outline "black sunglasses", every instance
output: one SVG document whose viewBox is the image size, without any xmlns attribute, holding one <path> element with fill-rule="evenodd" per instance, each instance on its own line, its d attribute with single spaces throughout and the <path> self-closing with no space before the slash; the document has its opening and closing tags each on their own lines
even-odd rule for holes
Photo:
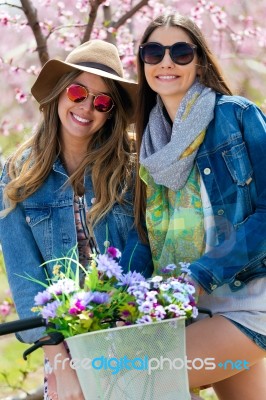
<svg viewBox="0 0 266 400">
<path fill-rule="evenodd" d="M 175 64 L 182 65 L 186 65 L 192 62 L 194 58 L 195 54 L 196 45 L 184 42 L 177 42 L 170 46 L 164 46 L 159 43 L 155 42 L 149 42 L 139 46 L 141 47 L 139 48 L 140 56 L 143 62 L 147 64 L 152 64 L 154 65 L 160 63 L 163 59 L 165 55 L 165 50 L 169 48 L 169 53 L 172 60 Z"/>
</svg>

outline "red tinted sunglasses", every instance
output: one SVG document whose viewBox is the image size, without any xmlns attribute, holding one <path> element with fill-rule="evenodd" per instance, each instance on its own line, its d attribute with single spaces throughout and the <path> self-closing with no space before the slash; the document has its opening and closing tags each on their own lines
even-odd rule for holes
<svg viewBox="0 0 266 400">
<path fill-rule="evenodd" d="M 111 97 L 105 94 L 99 94 L 97 95 L 88 90 L 87 88 L 81 85 L 77 84 L 72 84 L 66 89 L 67 91 L 67 95 L 68 97 L 72 102 L 79 103 L 83 101 L 88 98 L 89 94 L 90 95 L 94 96 L 93 103 L 93 105 L 96 111 L 104 113 L 110 112 L 109 111 L 114 107 L 114 103 Z"/>
</svg>

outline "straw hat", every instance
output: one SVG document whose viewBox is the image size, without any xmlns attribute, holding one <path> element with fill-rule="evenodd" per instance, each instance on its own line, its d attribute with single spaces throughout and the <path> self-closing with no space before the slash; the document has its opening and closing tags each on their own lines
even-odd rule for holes
<svg viewBox="0 0 266 400">
<path fill-rule="evenodd" d="M 49 60 L 43 67 L 31 90 L 32 94 L 38 102 L 41 102 L 53 89 L 63 74 L 76 70 L 80 70 L 82 72 L 86 72 L 117 81 L 126 90 L 130 97 L 133 104 L 136 96 L 136 91 L 137 85 L 135 82 L 125 79 L 124 76 L 122 64 L 116 46 L 110 43 L 96 39 L 84 43 L 76 48 L 66 57 L 65 61 L 54 59 Z"/>
</svg>

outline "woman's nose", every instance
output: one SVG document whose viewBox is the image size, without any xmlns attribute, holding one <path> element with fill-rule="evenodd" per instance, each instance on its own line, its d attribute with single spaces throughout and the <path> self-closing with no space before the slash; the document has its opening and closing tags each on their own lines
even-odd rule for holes
<svg viewBox="0 0 266 400">
<path fill-rule="evenodd" d="M 94 110 L 94 106 L 93 104 L 94 100 L 94 96 L 90 94 L 89 94 L 87 98 L 80 103 L 80 106 L 83 108 L 85 108 L 90 110 Z"/>
<path fill-rule="evenodd" d="M 161 62 L 161 66 L 166 68 L 170 68 L 174 66 L 175 65 L 171 58 L 170 54 L 169 49 L 166 49 L 165 52 L 164 56 Z"/>
</svg>

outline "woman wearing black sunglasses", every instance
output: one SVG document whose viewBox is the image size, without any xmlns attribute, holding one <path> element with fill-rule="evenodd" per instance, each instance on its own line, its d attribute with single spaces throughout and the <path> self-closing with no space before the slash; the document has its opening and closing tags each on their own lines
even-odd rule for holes
<svg viewBox="0 0 266 400">
<path fill-rule="evenodd" d="M 199 297 L 198 304 L 211 310 L 215 316 L 210 319 L 202 319 L 187 327 L 187 360 L 200 360 L 204 367 L 188 369 L 190 388 L 212 385 L 220 400 L 232 400 L 262 398 L 266 397 L 266 366 L 264 361 L 266 345 L 266 235 L 266 157 L 266 118 L 259 108 L 245 98 L 233 95 L 199 28 L 188 18 L 177 14 L 157 17 L 147 28 L 141 40 L 138 57 L 138 69 L 139 89 L 137 109 L 137 135 L 140 169 L 136 193 L 136 223 L 138 227 L 143 210 L 146 214 L 146 221 L 156 275 L 160 269 L 170 263 L 188 262 Z M 215 368 L 208 368 L 203 362 L 210 358 L 215 364 Z"/>
<path fill-rule="evenodd" d="M 1 178 L 0 195 L 1 212 L 0 237 L 9 282 L 18 313 L 20 318 L 29 318 L 34 315 L 31 310 L 36 295 L 43 287 L 32 280 L 27 282 L 22 276 L 30 276 L 38 282 L 48 282 L 42 263 L 65 256 L 76 246 L 80 263 L 86 267 L 93 251 L 104 253 L 107 246 L 114 246 L 122 252 L 120 264 L 125 270 L 134 269 L 148 276 L 153 272 L 149 247 L 140 242 L 136 231 L 132 227 L 134 222 L 132 184 L 135 161 L 131 148 L 128 130 L 134 111 L 133 103 L 136 93 L 136 84 L 124 78 L 122 65 L 115 45 L 99 40 L 93 40 L 83 44 L 72 51 L 64 61 L 51 60 L 46 63 L 32 88 L 32 94 L 39 103 L 42 114 L 42 120 L 35 134 L 8 159 Z M 52 373 L 47 373 L 44 399 L 75 400 L 84 399 L 74 371 L 67 362 L 68 354 L 63 344 L 55 346 L 45 346 L 47 372 L 53 367 L 55 357 L 61 360 Z M 44 328 L 19 333 L 19 339 L 30 344 L 44 335 Z M 47 264 L 48 277 L 53 275 L 53 263 Z"/>
</svg>

